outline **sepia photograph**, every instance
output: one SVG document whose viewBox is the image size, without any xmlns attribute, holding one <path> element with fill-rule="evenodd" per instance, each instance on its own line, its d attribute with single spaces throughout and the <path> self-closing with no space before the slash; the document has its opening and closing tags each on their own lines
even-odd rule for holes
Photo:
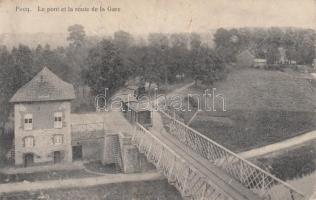
<svg viewBox="0 0 316 200">
<path fill-rule="evenodd" d="M 316 0 L 0 0 L 0 200 L 316 200 Z"/>
</svg>

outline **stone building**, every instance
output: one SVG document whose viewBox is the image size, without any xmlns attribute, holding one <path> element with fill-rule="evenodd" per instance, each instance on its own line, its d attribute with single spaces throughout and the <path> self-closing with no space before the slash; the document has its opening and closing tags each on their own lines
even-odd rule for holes
<svg viewBox="0 0 316 200">
<path fill-rule="evenodd" d="M 10 102 L 14 103 L 14 119 L 15 123 L 14 127 L 15 163 L 17 165 L 31 166 L 35 164 L 55 163 L 72 161 L 71 136 L 70 120 L 71 102 L 75 97 L 74 89 L 72 85 L 62 80 L 45 67 L 30 81 L 18 90 L 11 99 Z"/>
<path fill-rule="evenodd" d="M 71 112 L 71 102 L 75 97 L 75 92 L 72 85 L 62 80 L 48 69 L 45 67 L 30 81 L 19 89 L 9 101 L 14 104 L 14 158 L 16 166 L 28 166 L 71 162 L 76 160 L 91 161 L 101 161 L 104 165 L 111 164 L 115 164 L 126 173 L 138 172 L 142 169 L 147 168 L 148 164 L 144 160 L 144 155 L 138 153 L 136 147 L 131 144 L 129 133 L 133 128 L 120 112 L 116 112 L 73 114 Z"/>
</svg>

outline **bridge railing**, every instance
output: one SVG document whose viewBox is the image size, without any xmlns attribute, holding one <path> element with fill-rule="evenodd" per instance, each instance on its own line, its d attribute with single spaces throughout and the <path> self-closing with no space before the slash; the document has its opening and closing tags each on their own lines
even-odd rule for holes
<svg viewBox="0 0 316 200">
<path fill-rule="evenodd" d="M 149 162 L 153 163 L 156 167 L 159 170 L 163 173 L 168 180 L 170 184 L 174 185 L 183 197 L 190 197 L 190 199 L 202 200 L 213 199 L 217 198 L 219 196 L 223 196 L 219 199 L 233 200 L 230 196 L 225 196 L 221 189 L 206 180 L 205 176 L 198 171 L 198 170 L 191 166 L 174 151 L 162 142 L 154 135 L 146 129 L 140 124 L 136 124 L 135 130 L 133 133 L 132 141 L 138 148 L 140 152 L 145 154 Z"/>
<path fill-rule="evenodd" d="M 163 111 L 160 111 L 163 116 L 167 118 L 167 122 L 168 132 L 189 148 L 193 150 L 211 163 L 217 166 L 223 170 L 244 186 L 252 191 L 264 199 L 271 200 L 300 200 L 304 199 L 304 195 L 288 184 L 241 157 L 219 144 L 186 125 Z"/>
</svg>

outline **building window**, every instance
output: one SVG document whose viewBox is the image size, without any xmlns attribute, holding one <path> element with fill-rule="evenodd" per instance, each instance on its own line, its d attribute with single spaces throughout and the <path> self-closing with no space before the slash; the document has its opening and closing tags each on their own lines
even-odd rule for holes
<svg viewBox="0 0 316 200">
<path fill-rule="evenodd" d="M 59 145 L 63 144 L 63 135 L 54 135 L 53 138 L 53 144 L 55 145 Z"/>
<path fill-rule="evenodd" d="M 32 114 L 26 114 L 24 117 L 24 129 L 27 130 L 32 130 L 33 126 L 33 121 Z"/>
<path fill-rule="evenodd" d="M 54 115 L 54 128 L 62 128 L 62 112 L 55 112 Z"/>
<path fill-rule="evenodd" d="M 29 137 L 25 137 L 23 140 L 24 144 L 24 147 L 29 148 L 36 146 L 35 145 L 34 137 L 32 136 L 27 136 Z"/>
</svg>

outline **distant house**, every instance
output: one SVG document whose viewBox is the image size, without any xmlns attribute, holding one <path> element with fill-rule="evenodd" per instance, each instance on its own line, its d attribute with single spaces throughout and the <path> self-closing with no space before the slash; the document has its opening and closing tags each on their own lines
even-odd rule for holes
<svg viewBox="0 0 316 200">
<path fill-rule="evenodd" d="M 246 51 L 242 51 L 239 55 L 238 53 L 236 60 L 237 58 L 237 63 L 236 63 L 238 67 L 243 68 L 249 68 L 253 66 L 255 57 L 249 50 L 244 50 Z"/>
<path fill-rule="evenodd" d="M 256 68 L 263 68 L 267 66 L 267 60 L 265 59 L 255 58 L 254 61 L 253 67 Z"/>
<path fill-rule="evenodd" d="M 30 166 L 36 163 L 45 163 L 72 162 L 70 116 L 71 102 L 75 97 L 74 89 L 72 85 L 62 80 L 46 67 L 41 71 L 30 81 L 18 90 L 9 102 L 14 103 L 14 124 L 15 164 L 18 165 Z"/>
</svg>

